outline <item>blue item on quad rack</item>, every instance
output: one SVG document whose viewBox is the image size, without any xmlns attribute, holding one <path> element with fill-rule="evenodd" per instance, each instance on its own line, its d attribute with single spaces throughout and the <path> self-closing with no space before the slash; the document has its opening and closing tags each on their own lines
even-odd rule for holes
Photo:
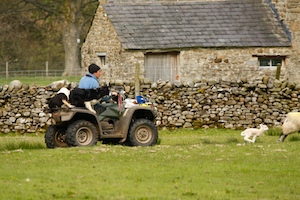
<svg viewBox="0 0 300 200">
<path fill-rule="evenodd" d="M 146 103 L 146 99 L 142 96 L 136 96 L 136 99 L 138 104 L 142 104 Z"/>
</svg>

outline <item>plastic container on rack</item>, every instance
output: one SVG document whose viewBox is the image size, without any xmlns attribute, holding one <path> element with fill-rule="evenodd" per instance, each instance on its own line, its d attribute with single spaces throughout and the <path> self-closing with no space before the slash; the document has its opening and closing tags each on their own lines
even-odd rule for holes
<svg viewBox="0 0 300 200">
<path fill-rule="evenodd" d="M 145 104 L 146 103 L 146 99 L 142 96 L 136 96 L 137 103 L 140 104 Z"/>
</svg>

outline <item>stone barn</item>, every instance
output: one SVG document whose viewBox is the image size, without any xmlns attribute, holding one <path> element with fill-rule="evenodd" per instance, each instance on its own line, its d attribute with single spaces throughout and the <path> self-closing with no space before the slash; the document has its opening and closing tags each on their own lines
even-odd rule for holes
<svg viewBox="0 0 300 200">
<path fill-rule="evenodd" d="M 263 75 L 274 76 L 280 68 L 280 78 L 299 83 L 300 68 L 300 4 L 298 0 L 195 0 L 101 0 L 82 48 L 82 64 L 84 68 L 94 62 L 103 68 L 103 79 L 109 81 L 116 80 L 133 81 L 136 74 L 142 79 L 154 81 L 161 80 L 173 82 L 221 81 L 237 81 L 243 79 L 250 81 L 258 78 L 262 79 Z"/>
</svg>

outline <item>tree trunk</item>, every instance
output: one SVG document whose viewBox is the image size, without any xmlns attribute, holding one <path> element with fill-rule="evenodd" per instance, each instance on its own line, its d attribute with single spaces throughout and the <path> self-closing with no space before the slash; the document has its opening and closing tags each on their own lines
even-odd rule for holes
<svg viewBox="0 0 300 200">
<path fill-rule="evenodd" d="M 87 27 L 87 23 L 91 21 L 94 13 L 98 6 L 100 0 L 62 0 L 58 1 L 40 0 L 24 0 L 16 1 L 0 0 L 0 8 L 2 8 L 1 5 L 8 5 L 9 11 L 11 12 L 16 10 L 24 12 L 29 12 L 29 17 L 35 18 L 36 21 L 42 20 L 40 24 L 43 25 L 49 23 L 50 29 L 62 31 L 62 33 L 64 48 L 65 64 L 64 69 L 63 76 L 75 76 L 82 75 L 83 68 L 81 68 L 81 56 L 80 54 L 81 44 L 79 40 L 81 35 L 82 30 Z M 29 26 L 27 30 L 31 30 L 31 26 Z M 11 4 L 8 2 L 15 2 L 15 4 Z M 23 22 L 21 27 L 23 28 Z M 48 28 L 44 29 L 48 31 Z M 38 33 L 33 35 L 39 35 Z M 54 26 L 51 28 L 52 24 Z"/>
<path fill-rule="evenodd" d="M 81 70 L 79 57 L 80 53 L 80 44 L 77 40 L 79 39 L 80 32 L 74 22 L 70 24 L 65 24 L 63 38 L 65 54 L 65 69 L 63 75 L 64 76 L 76 76 L 81 75 Z"/>
<path fill-rule="evenodd" d="M 81 75 L 80 60 L 79 61 L 80 51 L 80 42 L 77 40 L 81 38 L 80 37 L 81 26 L 80 22 L 81 14 L 80 6 L 82 2 L 80 1 L 82 0 L 69 0 L 65 2 L 65 9 L 63 35 L 65 55 L 65 69 L 63 75 L 64 76 L 76 76 Z"/>
</svg>

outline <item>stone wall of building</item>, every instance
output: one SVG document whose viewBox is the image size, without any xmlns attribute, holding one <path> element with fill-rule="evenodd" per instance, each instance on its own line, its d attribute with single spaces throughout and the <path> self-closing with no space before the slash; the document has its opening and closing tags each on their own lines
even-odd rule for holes
<svg viewBox="0 0 300 200">
<path fill-rule="evenodd" d="M 258 67 L 258 59 L 257 55 L 275 55 L 290 55 L 292 51 L 288 48 L 217 48 L 207 48 L 201 49 L 182 50 L 180 54 L 180 66 L 184 66 L 180 70 L 181 78 L 179 79 L 184 81 L 191 80 L 197 81 L 198 80 L 210 80 L 239 81 L 242 77 L 246 77 L 250 80 L 254 80 L 265 75 L 271 76 L 275 77 L 276 73 L 276 68 L 270 69 L 263 69 Z M 286 77 L 286 64 L 281 69 L 281 76 L 284 80 Z"/>
<path fill-rule="evenodd" d="M 167 51 L 176 51 L 180 52 L 179 57 L 179 81 L 186 81 L 212 80 L 237 81 L 242 77 L 247 77 L 254 80 L 262 75 L 275 76 L 276 69 L 259 69 L 257 55 L 264 55 L 273 56 L 282 55 L 287 57 L 281 72 L 281 77 L 290 81 L 299 82 L 300 69 L 299 42 L 298 21 L 300 18 L 297 13 L 298 9 L 296 5 L 296 0 L 290 0 L 289 3 L 278 0 L 275 6 L 279 6 L 278 13 L 285 18 L 289 28 L 293 31 L 293 47 L 281 48 L 202 48 L 180 49 L 170 49 Z M 132 79 L 135 75 L 135 71 L 137 64 L 140 68 L 140 77 L 144 79 L 144 54 L 148 52 L 160 52 L 157 50 L 133 51 L 124 50 L 121 45 L 117 37 L 114 29 L 107 17 L 101 4 L 100 4 L 89 33 L 82 47 L 83 65 L 86 66 L 93 62 L 102 66 L 104 72 L 103 79 L 107 80 L 120 79 L 125 80 Z M 106 53 L 106 63 L 102 64 L 97 53 Z"/>
<path fill-rule="evenodd" d="M 102 78 L 108 81 L 114 79 L 121 79 L 125 80 L 134 77 L 135 71 L 135 65 L 139 63 L 142 67 L 145 60 L 143 60 L 144 56 L 142 52 L 130 52 L 124 51 L 113 27 L 106 15 L 103 8 L 100 3 L 98 10 L 95 15 L 92 25 L 84 43 L 81 50 L 82 54 L 82 65 L 86 67 L 90 65 L 88 64 L 94 63 L 98 64 L 103 70 Z M 105 63 L 102 63 L 100 57 L 96 55 L 99 53 L 105 53 Z"/>
<path fill-rule="evenodd" d="M 292 51 L 289 57 L 288 58 L 288 67 L 289 69 L 287 73 L 287 77 L 289 77 L 289 80 L 300 83 L 299 77 L 300 75 L 300 4 L 299 0 L 271 0 L 271 3 L 274 4 L 277 11 L 281 19 L 290 31 L 291 32 L 292 42 Z"/>
<path fill-rule="evenodd" d="M 141 82 L 140 90 L 140 94 L 147 98 L 157 109 L 158 115 L 156 123 L 159 128 L 197 128 L 214 127 L 237 129 L 243 129 L 247 127 L 255 127 L 262 123 L 266 124 L 270 127 L 281 125 L 287 113 L 291 111 L 299 111 L 300 105 L 300 85 L 294 84 L 265 76 L 250 82 L 245 78 L 238 82 L 222 81 L 217 81 L 197 82 L 192 84 L 189 82 L 177 82 L 173 84 L 169 82 L 159 81 L 150 83 L 145 80 Z M 43 108 L 47 105 L 46 99 L 55 95 L 57 90 L 64 85 L 62 84 L 52 87 L 40 87 L 24 85 L 19 84 L 18 87 L 5 85 L 0 88 L 0 133 L 19 132 L 45 132 L 46 127 L 52 123 L 50 119 L 51 115 L 43 112 Z M 129 80 L 125 82 L 119 81 L 110 82 L 112 86 L 123 86 L 128 98 L 135 98 L 135 89 L 133 81 Z M 67 85 L 68 81 L 62 81 Z M 76 82 L 72 84 L 76 87 Z"/>
</svg>

